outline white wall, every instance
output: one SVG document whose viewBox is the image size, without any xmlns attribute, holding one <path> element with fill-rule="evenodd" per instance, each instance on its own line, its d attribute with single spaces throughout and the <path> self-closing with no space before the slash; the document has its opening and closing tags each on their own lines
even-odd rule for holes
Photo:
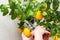
<svg viewBox="0 0 60 40">
<path fill-rule="evenodd" d="M 9 15 L 5 16 L 2 16 L 2 13 L 0 13 L 0 40 L 21 40 L 21 36 L 17 29 L 18 25 L 17 26 L 18 20 L 11 20 L 10 16 Z M 7 4 L 7 0 L 0 0 L 0 4 Z"/>
<path fill-rule="evenodd" d="M 8 15 L 4 17 L 3 17 L 1 13 L 0 14 L 0 40 L 20 40 L 21 38 L 20 39 L 20 34 L 17 30 L 18 25 L 17 24 L 18 21 L 16 20 L 12 21 Z"/>
<path fill-rule="evenodd" d="M 0 40 L 21 40 L 21 36 L 17 29 L 18 25 L 17 26 L 18 20 L 17 19 L 15 20 L 11 20 L 10 16 L 9 15 L 5 16 L 2 16 L 2 13 L 0 13 Z M 7 4 L 7 0 L 0 0 L 0 4 L 3 4 L 1 3 L 6 4 Z M 38 0 L 40 1 L 42 0 Z M 60 8 L 59 9 L 60 11 Z M 50 40 L 51 40 L 51 39 L 50 38 Z"/>
</svg>

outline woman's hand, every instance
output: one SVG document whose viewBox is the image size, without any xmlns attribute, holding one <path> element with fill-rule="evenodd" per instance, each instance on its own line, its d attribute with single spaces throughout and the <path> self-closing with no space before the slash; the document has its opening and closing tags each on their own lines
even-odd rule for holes
<svg viewBox="0 0 60 40">
<path fill-rule="evenodd" d="M 34 36 L 35 37 L 34 40 L 47 40 L 49 36 L 50 32 L 49 32 L 42 26 L 37 26 L 32 33 Z M 43 39 L 43 36 L 45 34 L 47 35 L 45 35 Z"/>
<path fill-rule="evenodd" d="M 22 39 L 25 40 L 48 40 L 49 35 L 50 33 L 42 26 L 38 26 L 31 32 L 31 36 L 29 38 L 27 37 L 22 33 Z M 43 37 L 43 36 L 45 33 L 46 35 Z M 33 36 L 34 36 L 34 37 L 33 38 Z"/>
<path fill-rule="evenodd" d="M 42 26 L 37 26 L 33 31 L 32 33 L 35 35 L 39 34 L 42 35 L 46 32 L 46 29 Z"/>
</svg>

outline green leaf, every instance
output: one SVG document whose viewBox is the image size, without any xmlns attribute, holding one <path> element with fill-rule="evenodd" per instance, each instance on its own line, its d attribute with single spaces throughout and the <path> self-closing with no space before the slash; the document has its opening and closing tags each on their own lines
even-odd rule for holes
<svg viewBox="0 0 60 40">
<path fill-rule="evenodd" d="M 44 0 L 47 2 L 52 3 L 52 0 Z"/>
<path fill-rule="evenodd" d="M 1 12 L 3 12 L 3 16 L 7 15 L 8 13 L 9 12 L 7 7 L 5 7 L 7 6 L 2 4 L 1 7 Z"/>
<path fill-rule="evenodd" d="M 57 27 L 60 31 L 60 24 L 58 24 Z"/>
<path fill-rule="evenodd" d="M 53 9 L 56 10 L 58 9 L 59 5 L 59 1 L 57 0 L 53 0 Z"/>
<path fill-rule="evenodd" d="M 48 28 L 51 29 L 53 28 L 53 25 L 47 22 L 45 25 L 48 30 Z"/>
<path fill-rule="evenodd" d="M 32 6 L 31 3 L 27 4 L 26 7 L 25 12 L 27 12 L 27 10 L 32 10 Z"/>
<path fill-rule="evenodd" d="M 16 19 L 16 17 L 23 14 L 22 9 L 21 10 L 20 6 L 17 5 L 17 9 L 11 9 L 11 11 L 9 15 L 11 15 L 11 19 L 14 19 L 12 20 Z"/>
<path fill-rule="evenodd" d="M 34 11 L 40 10 L 41 4 L 42 3 L 36 3 L 38 4 L 34 7 Z"/>
<path fill-rule="evenodd" d="M 46 2 L 42 2 L 41 4 L 41 8 L 45 8 L 47 4 Z"/>
<path fill-rule="evenodd" d="M 43 11 L 42 15 L 43 13 L 43 16 L 45 16 L 47 15 L 47 12 Z"/>
<path fill-rule="evenodd" d="M 8 0 L 8 2 L 16 2 L 16 0 Z"/>
<path fill-rule="evenodd" d="M 14 11 L 12 8 L 9 14 L 10 15 L 11 15 L 15 12 Z"/>
<path fill-rule="evenodd" d="M 24 22 L 24 21 L 26 18 L 25 14 L 24 16 L 23 14 L 20 20 L 22 21 L 20 22 Z"/>
<path fill-rule="evenodd" d="M 16 4 L 18 5 L 16 6 L 18 15 L 23 15 L 24 11 L 24 7 L 23 9 L 21 5 L 20 7 L 20 4 Z M 12 8 L 12 10 L 13 10 L 13 9 Z"/>
<path fill-rule="evenodd" d="M 57 29 L 57 25 L 55 23 L 51 25 L 54 26 L 50 29 L 51 35 L 51 36 L 56 35 L 58 30 Z"/>
<path fill-rule="evenodd" d="M 34 22 L 34 17 L 30 16 L 27 18 L 26 19 L 26 20 L 33 24 Z"/>
<path fill-rule="evenodd" d="M 31 11 L 32 10 L 28 10 L 26 14 L 26 18 L 28 18 L 31 14 L 30 15 Z"/>
<path fill-rule="evenodd" d="M 60 11 L 55 12 L 57 13 L 57 18 L 60 23 Z"/>
<path fill-rule="evenodd" d="M 1 4 L 0 6 L 0 12 L 1 10 Z"/>
<path fill-rule="evenodd" d="M 51 32 L 50 30 L 52 37 L 54 34 L 55 36 L 57 32 L 56 29 L 51 29 Z"/>
<path fill-rule="evenodd" d="M 47 15 L 44 17 L 47 22 L 48 22 L 52 21 L 51 16 Z"/>
<path fill-rule="evenodd" d="M 25 8 L 24 14 L 26 15 L 26 19 L 27 18 L 31 15 L 32 7 L 31 3 L 30 3 L 26 5 L 26 10 Z M 24 9 L 23 8 L 23 10 L 24 10 Z"/>
<path fill-rule="evenodd" d="M 20 21 L 20 23 L 18 23 L 20 29 L 21 27 L 23 30 L 24 26 L 23 27 L 24 23 L 25 22 Z"/>
<path fill-rule="evenodd" d="M 14 12 L 11 13 L 11 18 L 12 20 L 16 19 L 16 18 L 18 14 L 17 12 L 18 12 L 16 9 L 12 11 Z"/>
<path fill-rule="evenodd" d="M 46 8 L 49 9 L 52 2 L 52 0 L 45 0 L 45 2 L 46 2 L 48 7 Z"/>
<path fill-rule="evenodd" d="M 9 0 L 9 5 L 11 9 L 16 9 L 16 5 L 17 6 L 15 1 L 13 0 Z"/>
<path fill-rule="evenodd" d="M 17 0 L 19 4 L 20 3 L 21 3 L 22 0 Z"/>
</svg>

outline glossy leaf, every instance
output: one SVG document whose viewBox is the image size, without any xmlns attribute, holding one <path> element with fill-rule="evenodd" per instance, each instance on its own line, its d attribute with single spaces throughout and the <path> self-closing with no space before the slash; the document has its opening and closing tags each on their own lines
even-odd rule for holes
<svg viewBox="0 0 60 40">
<path fill-rule="evenodd" d="M 27 19 L 31 14 L 30 15 L 31 11 L 29 9 L 26 14 Z"/>
<path fill-rule="evenodd" d="M 59 6 L 59 1 L 57 0 L 53 0 L 53 9 L 57 10 Z"/>
<path fill-rule="evenodd" d="M 42 3 L 37 3 L 37 5 L 35 5 L 34 10 L 35 11 L 40 10 L 41 4 Z"/>
<path fill-rule="evenodd" d="M 22 15 L 21 20 L 20 18 L 21 22 L 25 22 L 23 21 L 26 20 L 26 16 L 24 15 Z"/>
<path fill-rule="evenodd" d="M 21 3 L 22 0 L 17 0 L 19 4 L 20 3 Z"/>
<path fill-rule="evenodd" d="M 7 6 L 2 4 L 0 8 L 1 8 L 1 12 L 3 12 L 3 16 L 7 15 L 9 11 L 7 7 L 5 7 Z"/>
<path fill-rule="evenodd" d="M 19 11 L 15 10 L 11 13 L 11 18 L 12 20 L 16 19 L 16 18 L 18 14 L 17 12 Z"/>
<path fill-rule="evenodd" d="M 22 29 L 24 28 L 23 24 L 25 23 L 21 21 L 20 22 L 19 24 L 18 22 L 19 28 L 23 28 Z"/>
<path fill-rule="evenodd" d="M 9 4 L 11 9 L 16 9 L 16 5 L 17 6 L 15 2 L 15 0 L 9 0 Z"/>
<path fill-rule="evenodd" d="M 52 0 L 45 0 L 45 2 L 46 2 L 48 7 L 46 8 L 49 9 L 52 2 Z"/>
<path fill-rule="evenodd" d="M 60 11 L 55 12 L 57 13 L 57 17 L 60 22 Z"/>
</svg>

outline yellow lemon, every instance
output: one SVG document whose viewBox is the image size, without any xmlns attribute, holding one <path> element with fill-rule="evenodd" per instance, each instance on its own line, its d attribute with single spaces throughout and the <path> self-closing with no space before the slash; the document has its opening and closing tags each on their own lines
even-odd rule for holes
<svg viewBox="0 0 60 40">
<path fill-rule="evenodd" d="M 18 17 L 17 15 L 17 19 L 21 19 L 21 16 L 23 15 L 19 15 Z"/>
<path fill-rule="evenodd" d="M 52 40 L 58 40 L 58 36 L 56 35 L 57 36 L 52 36 Z"/>
<path fill-rule="evenodd" d="M 18 29 L 19 32 L 23 32 L 23 29 L 19 28 Z"/>
<path fill-rule="evenodd" d="M 52 40 L 55 40 L 55 36 L 52 36 Z"/>
<path fill-rule="evenodd" d="M 26 37 L 30 37 L 31 36 L 30 29 L 28 28 L 24 28 L 24 31 L 23 32 Z"/>
<path fill-rule="evenodd" d="M 58 36 L 56 36 L 56 40 L 58 40 Z"/>
<path fill-rule="evenodd" d="M 44 17 L 43 16 L 41 12 L 42 11 L 37 11 L 36 16 L 35 14 L 35 18 L 38 20 L 40 20 Z"/>
</svg>

